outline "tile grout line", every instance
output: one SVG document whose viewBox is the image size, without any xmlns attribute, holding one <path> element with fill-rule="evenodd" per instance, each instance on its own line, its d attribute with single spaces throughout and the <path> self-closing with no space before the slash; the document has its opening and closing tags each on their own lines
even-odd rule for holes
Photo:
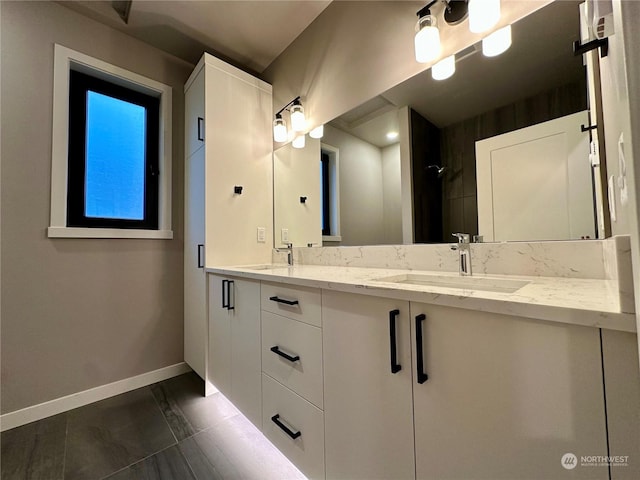
<svg viewBox="0 0 640 480">
<path fill-rule="evenodd" d="M 179 443 L 176 436 L 163 411 L 160 405 L 158 400 L 153 392 L 154 391 L 150 388 L 153 386 L 150 385 L 145 388 L 148 388 L 150 393 L 154 400 L 154 402 L 159 410 L 165 422 L 175 441 L 175 445 L 178 445 Z M 163 382 L 157 382 L 159 383 L 157 384 L 161 383 Z"/>
<path fill-rule="evenodd" d="M 182 451 L 178 443 L 178 451 L 180 455 L 184 460 L 189 470 L 192 474 L 194 479 L 198 480 L 198 476 L 196 475 L 195 471 L 189 461 L 186 457 Z"/>
<path fill-rule="evenodd" d="M 98 480 L 105 480 L 114 475 L 128 469 L 137 464 L 147 460 L 154 456 L 167 450 L 173 447 L 175 447 L 178 445 L 170 445 L 157 451 L 145 457 L 115 471 L 108 474 L 108 475 L 102 477 Z"/>
<path fill-rule="evenodd" d="M 67 454 L 68 438 L 69 420 L 69 416 L 65 411 L 65 430 L 64 447 L 63 452 L 62 475 L 62 479 L 64 480 L 66 475 L 65 468 L 66 470 L 66 458 Z"/>
</svg>

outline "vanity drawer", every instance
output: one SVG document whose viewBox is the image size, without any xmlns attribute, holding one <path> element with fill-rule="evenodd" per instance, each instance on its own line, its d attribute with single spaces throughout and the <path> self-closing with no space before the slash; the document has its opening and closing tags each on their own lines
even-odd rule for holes
<svg viewBox="0 0 640 480">
<path fill-rule="evenodd" d="M 324 421 L 323 412 L 307 401 L 263 373 L 263 433 L 288 459 L 310 479 L 324 479 Z"/>
<path fill-rule="evenodd" d="M 300 322 L 270 312 L 262 311 L 262 370 L 276 380 L 297 393 L 318 407 L 323 409 L 322 332 L 320 328 Z"/>
<path fill-rule="evenodd" d="M 321 296 L 320 289 L 268 283 L 263 282 L 261 289 L 261 308 L 266 311 L 278 314 L 289 318 L 320 327 L 321 325 Z"/>
</svg>

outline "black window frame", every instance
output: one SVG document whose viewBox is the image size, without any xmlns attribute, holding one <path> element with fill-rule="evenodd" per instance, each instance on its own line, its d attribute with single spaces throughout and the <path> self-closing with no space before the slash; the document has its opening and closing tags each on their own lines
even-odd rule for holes
<svg viewBox="0 0 640 480">
<path fill-rule="evenodd" d="M 322 192 L 322 236 L 331 236 L 331 199 L 330 176 L 330 155 L 321 150 L 322 186 L 321 184 Z"/>
<path fill-rule="evenodd" d="M 160 98 L 143 93 L 75 70 L 71 70 L 69 80 L 69 113 L 67 195 L 67 227 L 74 227 L 132 229 L 159 230 L 159 184 Z M 85 216 L 86 170 L 87 106 L 88 90 L 144 107 L 146 112 L 145 135 L 144 213 L 142 220 L 90 217 Z"/>
</svg>

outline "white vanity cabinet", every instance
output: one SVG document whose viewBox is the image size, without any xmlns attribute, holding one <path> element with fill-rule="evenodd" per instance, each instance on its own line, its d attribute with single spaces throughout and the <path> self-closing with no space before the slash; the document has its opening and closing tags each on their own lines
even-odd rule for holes
<svg viewBox="0 0 640 480">
<path fill-rule="evenodd" d="M 416 474 L 419 479 L 463 478 L 520 479 L 543 478 L 568 478 L 567 471 L 560 463 L 565 453 L 575 453 L 579 462 L 582 455 L 606 455 L 607 444 L 599 330 L 594 328 L 524 319 L 511 316 L 411 303 L 411 317 L 414 373 L 413 392 L 415 430 Z M 573 478 L 608 478 L 607 468 L 577 466 Z M 424 372 L 429 377 L 422 384 L 417 381 L 421 353 Z"/>
<path fill-rule="evenodd" d="M 218 265 L 262 263 L 271 259 L 271 245 L 265 240 L 272 237 L 273 214 L 272 209 L 272 140 L 271 136 L 272 102 L 270 85 L 208 54 L 204 54 L 185 85 L 185 201 L 184 224 L 184 360 L 205 380 L 207 376 L 207 346 L 206 275 L 203 268 Z M 264 241 L 257 240 L 257 230 L 264 227 Z"/>
<path fill-rule="evenodd" d="M 533 478 L 565 478 L 568 471 L 561 466 L 563 454 L 588 455 L 606 455 L 607 445 L 602 370 L 598 329 L 439 306 L 405 302 L 324 290 L 323 295 L 323 322 L 325 425 L 327 478 L 408 478 L 429 479 L 454 478 L 528 479 Z M 571 478 L 608 478 L 607 468 L 578 467 Z M 395 329 L 396 361 L 402 369 L 392 374 L 392 325 Z M 395 326 L 389 315 L 396 310 Z"/>
<path fill-rule="evenodd" d="M 324 366 L 325 441 L 326 475 L 328 479 L 412 479 L 415 474 L 412 389 L 412 369 L 408 302 L 323 290 L 322 307 Z M 394 342 L 396 351 L 395 361 L 391 358 Z M 392 334 L 395 330 L 395 342 Z"/>
<path fill-rule="evenodd" d="M 209 275 L 209 335 L 208 380 L 216 387 L 253 423 L 260 428 L 262 423 L 261 359 L 260 282 L 251 280 L 215 275 Z"/>
</svg>

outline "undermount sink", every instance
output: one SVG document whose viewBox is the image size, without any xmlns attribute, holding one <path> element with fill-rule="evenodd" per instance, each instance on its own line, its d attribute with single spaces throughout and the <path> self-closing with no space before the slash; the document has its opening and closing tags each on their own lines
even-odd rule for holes
<svg viewBox="0 0 640 480">
<path fill-rule="evenodd" d="M 376 279 L 375 281 L 391 283 L 408 284 L 422 286 L 432 286 L 472 290 L 476 290 L 507 293 L 513 293 L 529 283 L 527 280 L 521 280 L 486 277 L 462 276 L 452 276 L 408 273 L 404 274 Z"/>
</svg>

